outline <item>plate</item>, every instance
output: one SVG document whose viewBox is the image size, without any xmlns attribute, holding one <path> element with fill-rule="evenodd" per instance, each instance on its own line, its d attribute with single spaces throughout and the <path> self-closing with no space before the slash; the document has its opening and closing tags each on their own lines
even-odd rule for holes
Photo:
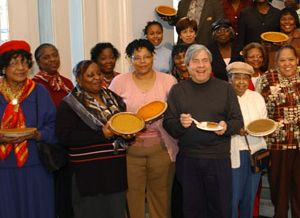
<svg viewBox="0 0 300 218">
<path fill-rule="evenodd" d="M 4 135 L 6 137 L 16 137 L 27 136 L 34 133 L 36 130 L 36 128 L 13 128 L 9 129 L 0 129 L 0 133 Z"/>
<path fill-rule="evenodd" d="M 248 133 L 249 134 L 253 136 L 264 136 L 268 135 L 272 133 L 276 130 L 277 126 L 276 122 L 274 120 L 270 119 L 258 119 L 251 122 L 246 126 L 246 130 Z"/>
<path fill-rule="evenodd" d="M 204 122 L 200 122 L 196 125 L 197 127 L 197 128 L 208 131 L 218 131 L 223 129 L 223 127 L 219 125 L 217 124 L 219 123 L 214 122 L 210 122 L 206 121 Z"/>
<path fill-rule="evenodd" d="M 261 37 L 264 41 L 276 43 L 288 41 L 289 37 L 285 34 L 280 32 L 265 32 L 261 34 Z"/>
<path fill-rule="evenodd" d="M 167 107 L 167 103 L 163 101 L 158 101 L 158 100 L 145 104 L 147 105 L 144 105 L 138 109 L 136 114 L 140 117 L 146 122 L 151 121 L 157 118 L 158 118 L 166 111 Z"/>
<path fill-rule="evenodd" d="M 117 133 L 122 134 L 134 134 L 140 131 L 144 128 L 145 124 L 143 119 L 132 113 L 128 112 L 121 112 L 112 116 L 109 121 L 109 124 L 112 130 Z"/>
<path fill-rule="evenodd" d="M 174 17 L 177 13 L 176 9 L 170 6 L 166 5 L 160 5 L 156 7 L 155 10 L 157 14 L 161 17 L 170 17 L 170 18 Z"/>
</svg>

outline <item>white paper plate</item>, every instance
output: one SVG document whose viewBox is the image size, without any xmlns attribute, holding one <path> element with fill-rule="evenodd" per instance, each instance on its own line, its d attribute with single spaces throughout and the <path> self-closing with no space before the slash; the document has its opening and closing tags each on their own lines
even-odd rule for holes
<svg viewBox="0 0 300 218">
<path fill-rule="evenodd" d="M 211 131 L 218 131 L 223 129 L 223 127 L 219 125 L 217 127 L 213 128 L 207 127 L 207 123 L 209 122 L 205 121 L 207 122 L 200 122 L 195 126 L 198 128 L 202 130 Z"/>
</svg>

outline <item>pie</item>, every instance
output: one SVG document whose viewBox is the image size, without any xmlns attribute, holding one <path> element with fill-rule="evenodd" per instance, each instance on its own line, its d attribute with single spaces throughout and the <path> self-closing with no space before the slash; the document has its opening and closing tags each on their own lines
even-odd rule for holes
<svg viewBox="0 0 300 218">
<path fill-rule="evenodd" d="M 259 134 L 266 135 L 271 133 L 276 129 L 276 125 L 275 121 L 274 121 L 270 119 L 257 119 L 259 120 L 252 121 L 252 122 L 248 124 L 246 128 L 249 133 L 254 135 Z"/>
<path fill-rule="evenodd" d="M 155 9 L 155 10 L 159 16 L 165 16 L 170 17 L 175 16 L 177 12 L 176 9 L 175 9 L 172 7 L 165 5 L 159 5 L 161 6 L 157 6 Z"/>
<path fill-rule="evenodd" d="M 162 101 L 154 101 L 145 105 L 138 109 L 137 114 L 140 117 L 145 121 L 149 121 L 159 117 L 160 116 L 164 113 L 167 108 L 167 103 Z"/>
<path fill-rule="evenodd" d="M 144 121 L 139 117 L 132 113 L 128 112 L 121 112 L 112 116 L 109 122 L 110 122 L 110 126 L 114 132 L 121 134 L 133 134 L 138 132 L 144 128 Z"/>
<path fill-rule="evenodd" d="M 287 35 L 283 33 L 279 32 L 265 32 L 261 34 L 261 38 L 266 41 L 269 42 L 276 42 L 274 43 L 284 42 L 288 40 L 289 39 Z"/>
<path fill-rule="evenodd" d="M 207 128 L 217 128 L 218 127 L 218 123 L 214 122 L 207 122 L 206 124 Z"/>
<path fill-rule="evenodd" d="M 34 133 L 37 129 L 35 128 L 11 128 L 9 129 L 0 129 L 0 133 L 7 137 L 17 137 L 26 136 Z"/>
</svg>

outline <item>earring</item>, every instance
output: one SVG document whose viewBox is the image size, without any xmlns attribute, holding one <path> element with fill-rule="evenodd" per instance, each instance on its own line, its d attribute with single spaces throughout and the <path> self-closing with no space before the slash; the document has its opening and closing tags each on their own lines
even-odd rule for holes
<svg viewBox="0 0 300 218">
<path fill-rule="evenodd" d="M 5 75 L 6 74 L 4 68 L 2 71 L 2 75 Z"/>
</svg>

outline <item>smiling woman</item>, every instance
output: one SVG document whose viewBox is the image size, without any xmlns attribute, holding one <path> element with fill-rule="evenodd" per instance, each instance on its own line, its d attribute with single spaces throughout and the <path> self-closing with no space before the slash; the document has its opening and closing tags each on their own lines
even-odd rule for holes
<svg viewBox="0 0 300 218">
<path fill-rule="evenodd" d="M 260 179 L 261 174 L 251 172 L 250 155 L 245 139 L 245 130 L 243 126 L 239 132 L 240 133 L 231 137 L 231 146 L 230 150 L 231 155 L 232 177 L 232 218 L 243 217 L 252 217 L 252 212 L 254 205 L 254 200 Z M 234 89 L 237 96 L 243 117 L 244 122 L 244 126 L 246 126 L 251 122 L 258 119 L 267 118 L 267 114 L 266 105 L 261 95 L 254 91 L 248 90 L 248 85 L 251 79 L 251 76 L 254 72 L 253 67 L 247 63 L 241 62 L 233 62 L 226 67 L 229 74 L 229 81 Z M 247 139 L 249 143 L 250 152 L 253 153 L 261 149 L 266 149 L 266 143 L 263 137 L 256 137 L 247 135 Z"/>
<path fill-rule="evenodd" d="M 54 217 L 54 199 L 53 180 L 52 175 L 48 173 L 42 164 L 39 158 L 37 148 L 37 142 L 40 141 L 51 144 L 57 143 L 54 132 L 55 108 L 46 89 L 32 80 L 27 78 L 29 70 L 32 66 L 32 57 L 29 44 L 24 41 L 13 40 L 3 43 L 0 47 L 0 69 L 4 76 L 0 80 L 0 107 L 1 129 L 12 129 L 21 131 L 22 134 L 12 136 L 8 136 L 2 132 L 0 136 L 0 196 L 7 196 L 4 204 L 0 203 L 0 217 L 6 217 L 15 218 L 19 217 L 30 218 L 37 218 L 41 217 L 50 218 Z M 32 131 L 27 134 L 25 134 L 29 127 Z"/>
<path fill-rule="evenodd" d="M 67 95 L 73 87 L 73 85 L 71 81 L 65 77 L 59 74 L 58 70 L 60 66 L 60 58 L 59 53 L 56 47 L 51 44 L 46 43 L 40 45 L 35 51 L 34 55 L 40 70 L 34 77 L 33 80 L 45 86 L 49 92 L 57 108 L 58 107 L 63 97 Z"/>
<path fill-rule="evenodd" d="M 300 57 L 300 32 L 299 28 L 300 26 L 299 17 L 295 10 L 294 9 L 290 7 L 285 7 L 287 8 L 282 9 L 280 15 L 280 29 L 281 31 L 289 36 L 288 44 L 294 46 L 297 52 L 298 57 Z"/>
<path fill-rule="evenodd" d="M 127 161 L 128 188 L 127 197 L 129 210 L 131 218 L 137 218 L 144 217 L 145 213 L 145 198 L 147 195 L 147 203 L 149 207 L 149 212 L 151 217 L 170 217 L 170 194 L 174 168 L 173 162 L 177 151 L 174 143 L 164 131 L 161 124 L 162 119 L 160 119 L 147 124 L 143 132 L 138 133 L 134 144 L 128 148 Z M 153 59 L 154 47 L 152 43 L 145 39 L 137 39 L 128 44 L 126 50 L 126 54 L 130 59 L 133 69 L 133 73 L 124 73 L 115 78 L 112 82 L 109 88 L 123 98 L 127 105 L 127 111 L 136 113 L 141 106 L 156 100 L 165 101 L 170 89 L 176 81 L 173 76 L 153 70 Z"/>
<path fill-rule="evenodd" d="M 152 43 L 155 48 L 153 68 L 158 71 L 168 73 L 170 69 L 171 54 L 171 50 L 167 48 L 163 43 L 162 45 L 163 37 L 163 28 L 162 24 L 156 21 L 149 21 L 146 25 L 144 29 L 144 34 L 148 40 Z"/>
<path fill-rule="evenodd" d="M 281 47 L 277 52 L 275 58 L 275 66 L 277 66 L 277 70 L 271 70 L 265 73 L 261 78 L 258 88 L 265 100 L 267 106 L 269 118 L 279 123 L 277 130 L 266 137 L 267 143 L 271 153 L 271 166 L 268 171 L 272 201 L 275 207 L 275 213 L 274 217 L 287 217 L 289 201 L 291 203 L 291 210 L 295 217 L 300 217 L 300 201 L 295 199 L 300 199 L 300 175 L 298 170 L 294 170 L 300 165 L 299 138 L 299 134 L 300 118 L 299 120 L 300 106 L 299 94 L 300 92 L 300 76 L 296 66 L 300 63 L 295 48 L 290 45 L 286 45 Z"/>
<path fill-rule="evenodd" d="M 109 125 L 110 118 L 114 115 L 125 110 L 126 106 L 123 101 L 119 96 L 107 89 L 101 86 L 103 76 L 97 64 L 90 60 L 82 60 L 75 66 L 73 71 L 77 84 L 70 94 L 64 98 L 57 112 L 56 128 L 58 139 L 64 146 L 68 148 L 69 164 L 66 179 L 70 186 L 63 187 L 71 192 L 72 197 L 64 197 L 72 205 L 74 213 L 74 217 L 83 217 L 87 218 L 100 217 L 112 217 L 125 218 L 125 191 L 127 187 L 126 168 L 126 149 L 120 145 L 127 145 L 125 141 L 119 136 L 115 135 Z"/>
<path fill-rule="evenodd" d="M 99 65 L 100 70 L 104 77 L 103 76 L 102 86 L 104 87 L 108 87 L 115 76 L 119 75 L 119 73 L 114 70 L 115 68 L 116 63 L 120 56 L 119 52 L 112 44 L 108 42 L 103 42 L 105 43 L 99 43 L 94 46 L 91 50 L 90 52 L 91 56 L 91 60 L 92 60 Z"/>
</svg>

